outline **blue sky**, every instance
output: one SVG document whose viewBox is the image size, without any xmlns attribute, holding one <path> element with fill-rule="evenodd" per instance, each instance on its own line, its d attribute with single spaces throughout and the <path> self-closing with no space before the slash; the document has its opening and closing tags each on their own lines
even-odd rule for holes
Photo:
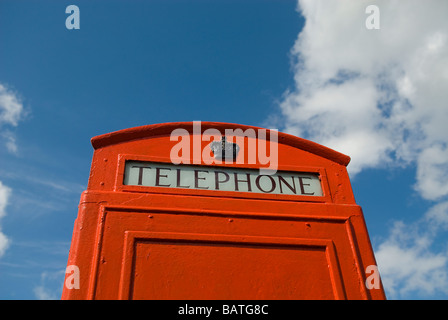
<svg viewBox="0 0 448 320">
<path fill-rule="evenodd" d="M 448 279 L 448 214 L 446 182 L 448 160 L 446 130 L 441 122 L 448 117 L 443 101 L 448 73 L 442 66 L 447 52 L 447 22 L 436 14 L 446 8 L 446 3 L 435 0 L 422 9 L 415 0 L 405 7 L 397 7 L 397 2 L 374 1 L 381 11 L 381 30 L 368 30 L 365 26 L 367 2 L 267 0 L 211 1 L 16 1 L 0 0 L 0 231 L 4 244 L 0 253 L 0 299 L 59 299 L 80 194 L 86 187 L 92 154 L 90 137 L 126 128 L 155 123 L 198 120 L 227 122 L 275 128 L 324 144 L 353 157 L 349 168 L 356 200 L 362 207 L 389 299 L 446 299 Z M 80 8 L 80 30 L 67 30 L 65 7 L 74 3 Z M 422 19 L 421 24 L 409 27 L 401 15 Z M 426 74 L 433 75 L 438 84 L 429 86 Z"/>
</svg>

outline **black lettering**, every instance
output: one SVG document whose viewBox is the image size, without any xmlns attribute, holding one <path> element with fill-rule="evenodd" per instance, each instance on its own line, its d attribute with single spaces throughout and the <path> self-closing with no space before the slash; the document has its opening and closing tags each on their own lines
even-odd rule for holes
<svg viewBox="0 0 448 320">
<path fill-rule="evenodd" d="M 228 182 L 230 179 L 230 177 L 228 173 L 221 171 L 215 171 L 215 190 L 219 190 L 219 184 L 222 183 Z M 219 178 L 219 174 L 221 174 L 225 175 L 225 180 L 220 180 Z"/>
<path fill-rule="evenodd" d="M 238 174 L 236 173 L 234 173 L 235 183 L 235 191 L 239 191 L 239 188 L 238 183 L 241 182 L 246 182 L 248 185 L 248 190 L 249 192 L 253 191 L 251 189 L 250 174 L 246 172 L 247 180 L 242 180 L 238 179 Z"/>
<path fill-rule="evenodd" d="M 136 165 L 132 166 L 132 168 L 139 168 L 139 174 L 138 181 L 138 185 L 142 185 L 143 175 L 143 169 L 150 169 L 150 167 L 140 166 L 134 166 Z"/>
<path fill-rule="evenodd" d="M 176 187 L 181 188 L 190 188 L 190 186 L 182 186 L 180 185 L 181 179 L 181 169 L 176 169 L 177 171 L 177 182 Z"/>
<path fill-rule="evenodd" d="M 256 179 L 256 185 L 259 190 L 266 193 L 270 193 L 274 191 L 276 187 L 276 184 L 274 179 L 269 175 L 258 175 Z M 268 177 L 271 181 L 271 186 L 272 186 L 270 190 L 268 191 L 266 191 L 261 188 L 260 181 L 261 177 Z"/>
<path fill-rule="evenodd" d="M 313 179 L 309 177 L 298 177 L 300 185 L 301 191 L 302 194 L 307 195 L 314 195 L 314 192 L 310 193 L 306 193 L 305 190 L 304 186 L 310 186 L 310 184 L 307 184 L 303 183 L 303 179 L 311 179 L 309 180 Z"/>
<path fill-rule="evenodd" d="M 206 180 L 206 178 L 204 177 L 199 177 L 199 172 L 203 172 L 207 173 L 210 171 L 204 170 L 194 170 L 195 184 L 195 188 L 200 189 L 209 189 L 209 187 L 200 187 L 199 184 L 199 180 Z"/>
<path fill-rule="evenodd" d="M 279 180 L 280 193 L 283 193 L 282 182 L 295 194 L 296 194 L 296 188 L 294 178 L 292 175 L 291 177 L 293 185 L 293 188 L 282 176 L 278 176 Z"/>
<path fill-rule="evenodd" d="M 167 184 L 160 184 L 160 177 L 166 178 L 168 176 L 166 175 L 162 175 L 160 174 L 160 170 L 167 170 L 171 171 L 171 169 L 169 168 L 156 168 L 156 173 L 155 186 L 170 187 L 170 184 L 166 185 Z"/>
</svg>

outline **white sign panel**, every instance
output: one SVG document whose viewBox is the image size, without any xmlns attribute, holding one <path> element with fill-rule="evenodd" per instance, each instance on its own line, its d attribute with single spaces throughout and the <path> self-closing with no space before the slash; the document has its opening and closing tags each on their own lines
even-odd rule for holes
<svg viewBox="0 0 448 320">
<path fill-rule="evenodd" d="M 128 185 L 154 187 L 179 188 L 187 189 L 208 190 L 277 194 L 311 196 L 323 196 L 322 189 L 318 173 L 304 173 L 284 171 L 278 171 L 272 175 L 261 175 L 258 169 L 244 169 L 225 167 L 197 166 L 187 165 L 177 165 L 165 163 L 146 162 L 136 161 L 126 161 L 123 185 Z"/>
</svg>

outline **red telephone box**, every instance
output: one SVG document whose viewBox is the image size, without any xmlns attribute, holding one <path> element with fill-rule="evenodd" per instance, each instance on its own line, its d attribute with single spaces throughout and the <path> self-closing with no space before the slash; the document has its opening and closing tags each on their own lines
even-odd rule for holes
<svg viewBox="0 0 448 320">
<path fill-rule="evenodd" d="M 94 137 L 92 143 L 94 150 L 88 186 L 81 196 L 68 262 L 73 272 L 67 272 L 62 299 L 224 299 L 228 300 L 321 299 L 386 299 L 381 283 L 369 284 L 370 271 L 375 270 L 376 264 L 361 208 L 355 202 L 346 168 L 351 158 L 326 147 L 291 135 L 261 128 L 227 123 L 201 122 L 199 130 L 196 121 L 142 126 Z M 252 158 L 256 147 L 276 155 L 275 173 L 268 174 L 259 170 L 267 167 L 266 158 Z M 230 146 L 231 160 L 222 152 Z M 226 135 L 226 130 L 233 130 L 234 138 Z M 172 138 L 174 131 L 178 133 L 177 139 Z M 219 134 L 221 141 L 214 139 Z"/>
</svg>

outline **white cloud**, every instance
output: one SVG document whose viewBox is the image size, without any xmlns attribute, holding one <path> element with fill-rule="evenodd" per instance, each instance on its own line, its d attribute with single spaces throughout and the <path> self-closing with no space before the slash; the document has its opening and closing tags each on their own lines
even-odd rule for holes
<svg viewBox="0 0 448 320">
<path fill-rule="evenodd" d="M 443 231 L 448 230 L 448 201 L 437 204 L 433 207 L 420 219 L 414 223 L 406 224 L 401 221 L 395 222 L 388 238 L 380 244 L 376 253 L 376 257 L 384 286 L 391 298 L 408 298 L 411 293 L 416 293 L 421 297 L 429 296 L 438 292 L 448 294 L 448 249 L 445 245 L 440 249 L 431 248 L 437 243 L 438 235 Z"/>
<path fill-rule="evenodd" d="M 11 189 L 0 182 L 0 218 L 1 218 L 5 215 L 6 211 L 6 209 L 5 211 L 8 201 L 9 197 L 11 193 Z"/>
<path fill-rule="evenodd" d="M 0 231 L 0 259 L 3 256 L 6 250 L 9 246 L 10 245 L 10 241 L 5 234 Z"/>
<path fill-rule="evenodd" d="M 23 115 L 24 110 L 23 105 L 20 100 L 15 93 L 10 90 L 4 85 L 0 84 L 0 123 L 6 123 L 17 127 L 19 121 Z"/>
<path fill-rule="evenodd" d="M 6 147 L 9 152 L 13 154 L 17 154 L 18 150 L 18 148 L 16 142 L 16 138 L 14 134 L 10 131 L 9 130 L 5 130 L 1 135 L 3 139 L 4 137 Z"/>
<path fill-rule="evenodd" d="M 382 164 L 421 162 L 417 160 L 421 153 L 437 144 L 448 144 L 445 125 L 448 121 L 448 109 L 445 104 L 448 99 L 448 23 L 443 12 L 448 12 L 448 2 L 441 0 L 426 1 L 410 0 L 405 2 L 399 1 L 304 0 L 299 2 L 299 8 L 307 21 L 292 50 L 292 54 L 296 59 L 294 66 L 296 87 L 286 93 L 281 109 L 286 121 L 285 130 L 328 146 L 351 156 L 352 161 L 348 168 L 352 176 L 364 168 L 377 167 Z M 380 30 L 368 30 L 365 26 L 365 8 L 372 3 L 380 8 Z M 433 176 L 420 175 L 417 183 L 427 183 Z M 448 195 L 447 189 L 439 195 Z M 442 178 L 436 181 L 443 184 Z"/>
<path fill-rule="evenodd" d="M 47 288 L 46 288 L 43 286 L 38 286 L 34 288 L 33 291 L 35 295 L 38 300 L 57 300 L 57 296 L 52 291 Z"/>
<path fill-rule="evenodd" d="M 448 146 L 445 144 L 436 144 L 424 148 L 417 158 L 417 182 L 415 186 L 416 190 L 426 199 L 436 200 L 448 194 Z M 448 136 L 448 129 L 447 134 Z"/>
<path fill-rule="evenodd" d="M 25 114 L 25 110 L 23 104 L 21 100 L 16 93 L 9 89 L 4 85 L 0 83 L 0 137 L 4 139 L 8 151 L 12 153 L 16 153 L 17 149 L 16 140 L 14 134 L 9 130 L 4 129 L 5 126 L 11 126 L 16 127 Z"/>
<path fill-rule="evenodd" d="M 50 272 L 46 271 L 41 273 L 41 284 L 34 287 L 33 291 L 35 295 L 38 300 L 56 300 L 60 298 L 62 288 L 65 269 L 64 270 L 52 271 Z"/>
<path fill-rule="evenodd" d="M 11 153 L 15 154 L 18 150 L 15 135 L 8 129 L 4 128 L 8 126 L 16 127 L 25 114 L 23 105 L 21 101 L 15 93 L 4 85 L 0 83 L 0 139 L 4 140 L 5 148 Z M 6 214 L 6 207 L 12 191 L 9 187 L 5 186 L 0 180 L 0 219 Z M 3 256 L 10 242 L 7 236 L 1 232 L 1 225 L 0 228 L 0 257 Z"/>
<path fill-rule="evenodd" d="M 394 296 L 402 296 L 410 292 L 419 291 L 430 294 L 436 291 L 448 292 L 448 251 L 434 248 L 436 236 L 443 230 L 440 225 L 448 225 L 447 203 L 448 189 L 448 22 L 445 17 L 448 10 L 448 1 L 444 0 L 358 0 L 298 0 L 298 7 L 306 22 L 291 51 L 293 66 L 295 86 L 286 92 L 280 106 L 284 121 L 283 130 L 317 142 L 349 155 L 352 159 L 348 169 L 352 177 L 366 168 L 379 168 L 387 166 L 402 166 L 411 164 L 417 166 L 415 189 L 425 200 L 440 201 L 420 221 L 410 224 L 396 223 L 389 237 L 378 248 L 379 267 L 384 281 Z M 380 30 L 368 30 L 364 24 L 368 16 L 365 12 L 366 7 L 373 4 L 380 9 Z"/>
<path fill-rule="evenodd" d="M 295 134 L 311 136 L 313 141 L 320 141 L 336 150 L 342 150 L 354 159 L 350 168 L 352 173 L 357 173 L 364 167 L 377 165 L 382 161 L 388 160 L 387 153 L 393 149 L 393 142 L 389 141 L 388 132 L 380 126 L 382 116 L 381 111 L 376 106 L 379 97 L 372 79 L 357 77 L 337 84 L 326 84 L 309 90 L 308 94 L 293 94 L 283 103 L 283 108 L 287 108 L 288 124 L 288 131 L 299 131 Z"/>
<path fill-rule="evenodd" d="M 0 180 L 0 220 L 6 213 L 6 207 L 11 193 L 11 189 L 8 187 L 4 185 L 3 185 Z M 2 233 L 0 227 L 0 257 L 2 257 L 9 245 L 10 241 L 5 234 Z"/>
</svg>

